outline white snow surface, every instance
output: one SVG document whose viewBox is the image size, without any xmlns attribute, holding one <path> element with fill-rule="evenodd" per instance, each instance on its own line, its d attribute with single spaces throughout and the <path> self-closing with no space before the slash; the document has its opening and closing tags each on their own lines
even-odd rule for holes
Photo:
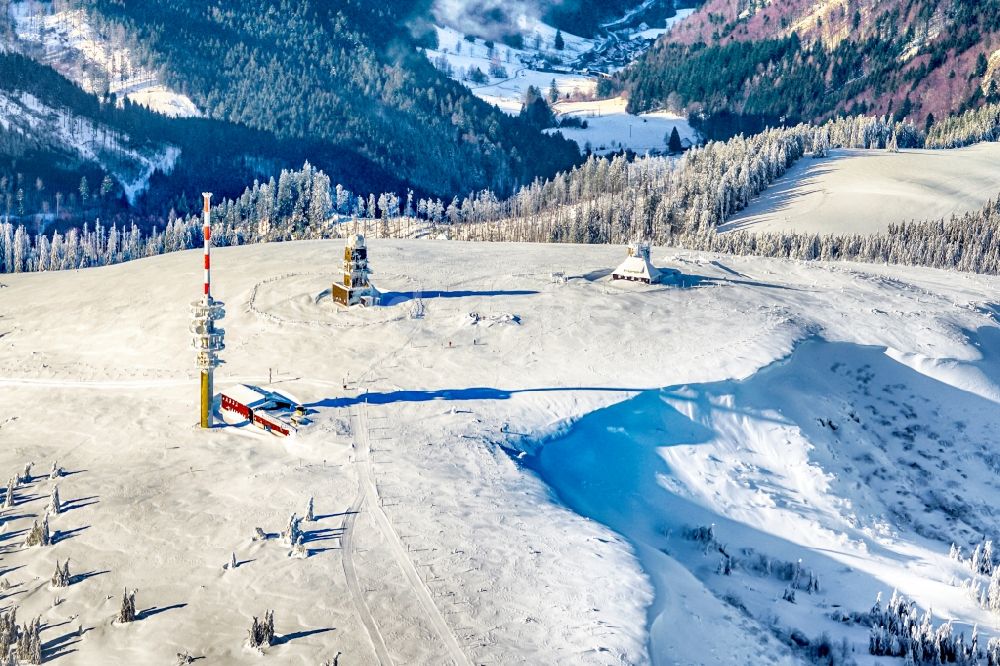
<svg viewBox="0 0 1000 666">
<path fill-rule="evenodd" d="M 52 3 L 35 0 L 13 0 L 9 5 L 9 14 L 14 24 L 16 36 L 20 43 L 29 47 L 28 51 L 89 92 L 102 95 L 105 90 L 117 95 L 120 103 L 124 97 L 164 115 L 175 117 L 201 116 L 200 112 L 190 98 L 165 86 L 156 73 L 135 62 L 128 48 L 110 36 L 99 33 L 90 22 L 84 9 L 59 9 Z"/>
<path fill-rule="evenodd" d="M 905 150 L 895 153 L 878 150 L 832 150 L 826 158 L 803 158 L 746 208 L 723 225 L 722 230 L 744 229 L 809 233 L 850 233 L 865 234 L 885 231 L 890 224 L 912 221 L 945 219 L 982 208 L 985 203 L 1000 196 L 1000 143 L 986 142 L 954 150 Z"/>
<path fill-rule="evenodd" d="M 604 100 L 560 102 L 553 106 L 558 118 L 577 117 L 587 121 L 588 128 L 567 127 L 548 129 L 548 133 L 561 132 L 566 138 L 576 141 L 583 152 L 589 147 L 596 154 L 607 154 L 627 148 L 641 155 L 665 153 L 671 129 L 677 128 L 680 139 L 695 143 L 698 139 L 697 134 L 684 117 L 665 111 L 658 111 L 634 115 L 626 113 L 627 100 L 618 98 Z"/>
<path fill-rule="evenodd" d="M 963 570 L 947 558 L 948 545 L 997 534 L 995 433 L 1000 425 L 1000 335 L 997 278 L 923 269 L 763 260 L 654 249 L 653 263 L 681 274 L 672 286 L 617 285 L 607 278 L 624 251 L 618 247 L 370 240 L 370 257 L 386 307 L 343 311 L 329 301 L 343 242 L 314 241 L 217 249 L 213 260 L 214 294 L 227 304 L 225 362 L 215 378 L 219 389 L 241 382 L 278 390 L 306 404 L 312 424 L 283 440 L 247 427 L 196 428 L 198 388 L 187 332 L 188 304 L 200 294 L 200 249 L 91 270 L 0 276 L 0 467 L 5 477 L 34 461 L 36 476 L 1 519 L 0 575 L 13 586 L 0 596 L 23 620 L 41 614 L 48 653 L 66 664 L 169 663 L 182 651 L 217 665 L 247 663 L 242 645 L 252 617 L 274 608 L 278 644 L 266 650 L 278 664 L 315 664 L 341 653 L 341 663 L 743 664 L 800 662 L 805 655 L 789 647 L 790 631 L 848 641 L 860 662 L 867 655 L 867 628 L 831 619 L 832 613 L 868 610 L 878 593 L 898 589 L 967 633 L 975 621 L 987 636 L 995 622 L 957 586 Z M 684 538 L 686 528 L 711 525 L 727 552 L 801 564 L 819 576 L 820 592 L 782 601 L 785 582 L 745 567 L 719 575 L 719 553 Z M 29 550 L 18 545 L 51 490 L 44 474 L 55 460 L 70 473 L 58 482 L 68 510 L 51 520 L 57 543 Z M 256 526 L 275 536 L 314 496 L 317 521 L 303 524 L 309 557 L 296 560 L 274 539 L 251 541 Z M 123 587 L 138 588 L 139 621 L 128 627 L 111 626 Z M 56 593 L 47 586 L 56 560 L 68 558 L 80 580 Z M 488 320 L 516 320 L 518 325 L 468 326 L 469 312 Z M 419 297 L 424 317 L 408 316 Z M 240 565 L 223 571 L 233 552 Z"/>
</svg>

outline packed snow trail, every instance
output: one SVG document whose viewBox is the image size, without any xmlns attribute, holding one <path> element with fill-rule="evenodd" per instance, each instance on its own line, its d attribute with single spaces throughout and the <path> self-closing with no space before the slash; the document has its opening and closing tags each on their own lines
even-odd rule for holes
<svg viewBox="0 0 1000 666">
<path fill-rule="evenodd" d="M 369 507 L 379 529 L 385 538 L 394 557 L 424 609 L 426 615 L 449 653 L 451 663 L 459 666 L 471 664 L 432 598 L 429 590 L 417 572 L 391 522 L 382 509 L 379 500 L 370 453 L 370 441 L 368 427 L 367 402 L 361 402 L 357 414 L 356 461 L 362 468 L 359 478 L 359 483 L 364 486 L 365 502 Z"/>
<path fill-rule="evenodd" d="M 386 647 L 383 637 L 364 596 L 354 563 L 355 546 L 353 539 L 353 530 L 356 522 L 356 518 L 364 506 L 365 490 L 360 474 L 358 480 L 358 492 L 345 515 L 341 540 L 342 552 L 342 560 L 345 577 L 353 599 L 355 607 L 366 630 L 379 663 L 385 666 L 391 666 L 393 662 Z"/>
</svg>

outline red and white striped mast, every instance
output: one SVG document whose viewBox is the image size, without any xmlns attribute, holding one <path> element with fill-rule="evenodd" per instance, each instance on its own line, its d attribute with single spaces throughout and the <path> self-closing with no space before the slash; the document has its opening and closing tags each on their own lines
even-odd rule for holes
<svg viewBox="0 0 1000 666">
<path fill-rule="evenodd" d="M 192 340 L 193 347 L 197 353 L 197 366 L 200 372 L 200 424 L 202 428 L 211 428 L 213 424 L 214 378 L 214 369 L 222 363 L 218 355 L 224 348 L 224 330 L 216 327 L 215 322 L 225 317 L 224 303 L 214 300 L 211 295 L 211 268 L 210 264 L 211 232 L 211 220 L 210 209 L 212 193 L 203 193 L 204 204 L 203 208 L 204 270 L 203 298 L 191 304 L 193 322 L 190 329 L 194 336 Z"/>
</svg>

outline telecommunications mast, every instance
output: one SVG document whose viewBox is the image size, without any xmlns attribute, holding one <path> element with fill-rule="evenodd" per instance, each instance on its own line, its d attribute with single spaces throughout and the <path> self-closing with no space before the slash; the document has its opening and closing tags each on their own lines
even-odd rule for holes
<svg viewBox="0 0 1000 666">
<path fill-rule="evenodd" d="M 204 204 L 203 211 L 204 265 L 204 276 L 203 297 L 191 303 L 191 309 L 193 320 L 190 330 L 193 335 L 192 346 L 197 354 L 197 366 L 200 372 L 200 424 L 202 428 L 211 428 L 213 424 L 212 407 L 214 395 L 214 369 L 222 363 L 218 355 L 224 348 L 224 330 L 215 326 L 215 322 L 225 317 L 224 303 L 214 300 L 211 295 L 210 251 L 211 243 L 210 209 L 211 193 L 203 193 Z"/>
</svg>

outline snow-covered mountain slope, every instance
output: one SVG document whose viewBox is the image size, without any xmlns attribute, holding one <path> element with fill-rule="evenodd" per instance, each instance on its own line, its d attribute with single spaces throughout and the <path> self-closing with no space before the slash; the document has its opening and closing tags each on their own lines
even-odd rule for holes
<svg viewBox="0 0 1000 666">
<path fill-rule="evenodd" d="M 885 231 L 889 225 L 916 220 L 945 219 L 979 209 L 1000 194 L 1000 173 L 996 166 L 1000 157 L 1000 144 L 987 142 L 955 150 L 905 150 L 895 153 L 873 150 L 834 150 L 825 158 L 801 160 L 745 209 L 729 220 L 721 230 L 743 229 L 808 233 L 868 234 Z"/>
<path fill-rule="evenodd" d="M 470 88 L 476 96 L 515 116 L 521 111 L 527 90 L 532 85 L 548 98 L 554 85 L 560 100 L 552 107 L 558 118 L 576 117 L 586 121 L 588 127 L 569 127 L 552 129 L 577 142 L 583 151 L 588 147 L 599 155 L 628 148 L 640 154 L 664 151 L 670 130 L 677 126 L 682 138 L 695 139 L 695 132 L 683 117 L 663 112 L 646 113 L 637 116 L 626 113 L 624 99 L 594 99 L 600 75 L 581 62 L 603 52 L 612 43 L 628 42 L 628 33 L 624 38 L 613 34 L 603 40 L 589 39 L 561 32 L 565 48 L 555 49 L 556 29 L 541 22 L 523 17 L 518 28 L 525 43 L 521 49 L 480 39 L 471 40 L 453 28 L 435 27 L 438 49 L 426 50 L 427 57 L 440 69 Z M 645 48 L 673 23 L 690 14 L 691 10 L 681 10 L 676 17 L 669 19 L 665 28 L 648 29 L 635 37 L 636 48 Z"/>
<path fill-rule="evenodd" d="M 791 663 L 805 661 L 822 633 L 846 642 L 850 658 L 867 664 L 868 628 L 847 619 L 895 588 L 965 632 L 978 621 L 984 642 L 994 622 L 959 585 L 968 570 L 947 558 L 951 541 L 967 547 L 1000 529 L 991 505 L 998 477 L 991 435 L 999 425 L 1000 357 L 996 278 L 918 269 L 745 259 L 655 249 L 654 264 L 679 271 L 673 284 L 649 287 L 608 282 L 624 251 L 600 246 L 474 244 L 426 241 L 371 241 L 370 256 L 386 306 L 362 311 L 338 312 L 327 295 L 343 245 L 333 240 L 220 249 L 212 262 L 217 296 L 227 303 L 225 364 L 216 377 L 220 390 L 239 381 L 272 386 L 309 406 L 313 423 L 286 441 L 243 427 L 195 428 L 197 390 L 187 331 L 187 304 L 200 293 L 201 253 L 188 251 L 100 269 L 4 276 L 0 288 L 0 467 L 8 476 L 31 460 L 37 471 L 3 516 L 0 573 L 12 587 L 0 593 L 22 620 L 41 614 L 46 650 L 76 664 L 163 663 L 183 651 L 219 664 L 246 663 L 243 642 L 252 617 L 274 608 L 278 643 L 268 651 L 282 663 L 313 664 L 341 653 L 341 663 Z M 58 483 L 69 510 L 51 519 L 56 544 L 27 550 L 19 546 L 54 484 L 42 475 L 55 460 L 70 473 Z M 251 541 L 255 526 L 275 535 L 314 496 L 317 521 L 305 524 L 310 557 L 296 560 L 274 539 Z M 139 622 L 125 628 L 110 624 L 123 586 L 138 587 Z M 56 561 L 67 558 L 84 579 L 55 592 L 47 582 Z M 234 552 L 240 567 L 222 570 Z"/>
<path fill-rule="evenodd" d="M 115 176 L 130 201 L 147 188 L 150 176 L 157 170 L 168 173 L 172 170 L 181 152 L 177 147 L 165 144 L 150 146 L 132 146 L 128 135 L 62 108 L 52 108 L 27 92 L 0 92 L 0 125 L 4 130 L 21 135 L 35 144 L 86 162 L 94 162 Z"/>
<path fill-rule="evenodd" d="M 48 65 L 89 92 L 100 95 L 106 92 L 117 95 L 120 103 L 125 98 L 170 117 L 189 117 L 202 115 L 187 96 L 167 88 L 156 73 L 138 64 L 120 34 L 113 36 L 100 33 L 91 23 L 85 11 L 78 9 L 58 9 L 54 4 L 27 0 L 15 0 L 9 4 L 8 17 L 0 17 L 13 22 L 16 39 L 10 46 L 36 58 L 41 62 Z"/>
</svg>

